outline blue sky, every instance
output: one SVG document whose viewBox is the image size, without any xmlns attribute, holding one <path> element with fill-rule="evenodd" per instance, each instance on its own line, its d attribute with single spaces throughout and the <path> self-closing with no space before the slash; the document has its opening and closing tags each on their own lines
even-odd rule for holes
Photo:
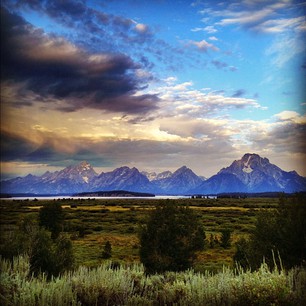
<svg viewBox="0 0 306 306">
<path fill-rule="evenodd" d="M 106 171 L 124 165 L 136 167 L 140 170 L 153 171 L 175 170 L 184 164 L 196 173 L 208 177 L 248 152 L 260 154 L 287 171 L 295 170 L 306 177 L 305 160 L 305 55 L 305 2 L 286 0 L 277 1 L 261 0 L 223 1 L 168 1 L 164 0 L 138 1 L 71 1 L 3 0 L 1 10 L 1 39 L 4 46 L 1 61 L 1 123 L 2 145 L 1 160 L 2 178 L 30 173 L 41 174 L 48 170 L 53 171 L 86 159 L 99 171 Z"/>
</svg>

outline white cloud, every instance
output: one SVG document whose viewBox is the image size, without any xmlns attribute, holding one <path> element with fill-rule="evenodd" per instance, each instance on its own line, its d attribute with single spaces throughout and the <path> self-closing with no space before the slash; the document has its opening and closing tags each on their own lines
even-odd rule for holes
<svg viewBox="0 0 306 306">
<path fill-rule="evenodd" d="M 273 44 L 266 50 L 266 55 L 268 55 L 272 56 L 272 65 L 274 65 L 279 68 L 281 68 L 289 61 L 297 55 L 306 51 L 306 47 L 302 38 L 283 33 L 285 34 L 278 35 Z"/>
<path fill-rule="evenodd" d="M 289 111 L 285 110 L 287 111 L 283 111 L 273 116 L 277 119 L 277 120 L 281 122 L 282 121 L 289 121 L 300 124 L 306 124 L 306 115 L 302 116 L 298 113 L 294 111 Z"/>
<path fill-rule="evenodd" d="M 208 50 L 219 51 L 219 48 L 218 48 L 212 44 L 204 40 L 200 41 L 194 41 L 190 40 L 188 43 L 188 45 L 192 45 L 195 46 L 201 51 L 206 53 Z"/>
<path fill-rule="evenodd" d="M 216 41 L 218 41 L 218 38 L 214 37 L 216 36 L 213 36 L 209 37 L 209 40 Z"/>
<path fill-rule="evenodd" d="M 135 30 L 138 32 L 143 34 L 144 33 L 148 32 L 149 29 L 147 25 L 139 23 L 137 23 L 135 27 Z"/>
<path fill-rule="evenodd" d="M 238 12 L 228 11 L 225 13 L 231 18 L 227 18 L 221 19 L 221 22 L 217 22 L 217 24 L 222 26 L 226 25 L 235 24 L 252 24 L 260 21 L 271 14 L 272 10 L 268 8 L 265 8 L 261 10 L 256 12 L 252 12 L 252 14 L 251 15 L 249 11 L 242 11 Z"/>
<path fill-rule="evenodd" d="M 212 34 L 218 32 L 218 30 L 213 26 L 207 26 L 203 28 L 203 30 L 210 34 Z"/>
<path fill-rule="evenodd" d="M 298 9 L 298 5 L 291 1 L 283 0 L 277 2 L 264 0 L 262 1 L 250 0 L 246 0 L 241 2 L 228 4 L 226 8 L 222 10 L 213 10 L 209 9 L 203 10 L 199 13 L 205 14 L 208 16 L 219 19 L 211 26 L 212 28 L 216 25 L 220 26 L 239 25 L 247 29 L 260 32 L 269 33 L 284 33 L 293 30 L 299 32 L 306 30 L 306 25 L 305 18 L 302 13 Z"/>
</svg>

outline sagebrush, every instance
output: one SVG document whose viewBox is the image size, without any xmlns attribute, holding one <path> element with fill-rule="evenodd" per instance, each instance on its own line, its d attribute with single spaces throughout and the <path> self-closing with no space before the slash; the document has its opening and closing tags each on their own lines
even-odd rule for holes
<svg viewBox="0 0 306 306">
<path fill-rule="evenodd" d="M 275 268 L 272 272 L 264 262 L 256 272 L 246 271 L 239 268 L 233 270 L 226 268 L 221 272 L 214 275 L 208 272 L 204 273 L 197 273 L 192 270 L 184 272 L 167 272 L 163 274 L 146 275 L 142 265 L 120 266 L 114 269 L 110 261 L 96 268 L 80 267 L 76 271 L 66 273 L 58 277 L 49 280 L 43 275 L 36 277 L 30 274 L 29 258 L 25 255 L 14 258 L 13 262 L 1 259 L 1 305 L 53 305 L 185 305 L 302 305 L 306 298 L 306 270 L 302 268 L 291 269 L 287 272 Z"/>
</svg>

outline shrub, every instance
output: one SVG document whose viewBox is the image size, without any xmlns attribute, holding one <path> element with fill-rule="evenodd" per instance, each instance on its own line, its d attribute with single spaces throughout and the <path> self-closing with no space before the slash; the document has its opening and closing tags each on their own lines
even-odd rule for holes
<svg viewBox="0 0 306 306">
<path fill-rule="evenodd" d="M 0 295 L 0 305 L 64 305 L 160 305 L 241 305 L 304 305 L 305 299 L 305 289 L 306 270 L 301 268 L 295 268 L 286 272 L 282 270 L 275 269 L 271 271 L 264 262 L 256 272 L 246 271 L 238 268 L 234 271 L 225 267 L 222 272 L 212 275 L 208 272 L 202 273 L 196 273 L 191 270 L 183 272 L 168 272 L 164 274 L 147 275 L 142 265 L 122 266 L 113 269 L 108 262 L 94 269 L 79 267 L 76 271 L 64 274 L 59 277 L 48 280 L 43 276 L 36 278 L 29 275 L 29 257 L 16 257 L 12 262 L 0 259 L 1 278 Z"/>
</svg>

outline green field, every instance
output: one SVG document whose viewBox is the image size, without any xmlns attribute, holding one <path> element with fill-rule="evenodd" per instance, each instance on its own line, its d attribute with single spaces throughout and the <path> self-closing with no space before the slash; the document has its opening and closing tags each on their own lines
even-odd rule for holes
<svg viewBox="0 0 306 306">
<path fill-rule="evenodd" d="M 106 241 L 110 241 L 112 248 L 111 261 L 121 263 L 139 263 L 139 242 L 138 235 L 140 227 L 146 222 L 150 210 L 163 202 L 175 201 L 180 205 L 188 206 L 195 210 L 203 225 L 206 235 L 206 242 L 205 249 L 197 254 L 197 258 L 194 264 L 194 270 L 199 271 L 209 270 L 214 272 L 222 269 L 223 265 L 233 266 L 232 258 L 235 251 L 235 243 L 239 238 L 247 236 L 254 225 L 257 211 L 264 209 L 272 209 L 278 205 L 278 198 L 212 199 L 178 199 L 174 200 L 146 199 L 88 199 L 82 198 L 80 199 L 64 199 L 56 200 L 64 207 L 65 219 L 63 231 L 69 234 L 73 242 L 76 266 L 84 265 L 92 267 L 97 266 L 105 261 L 101 255 Z M 31 216 L 37 220 L 39 208 L 54 200 L 1 200 L 1 238 L 5 240 L 6 234 L 16 229 L 21 220 L 27 216 Z M 220 231 L 225 228 L 232 230 L 231 247 L 224 250 L 215 240 L 220 240 Z"/>
</svg>

